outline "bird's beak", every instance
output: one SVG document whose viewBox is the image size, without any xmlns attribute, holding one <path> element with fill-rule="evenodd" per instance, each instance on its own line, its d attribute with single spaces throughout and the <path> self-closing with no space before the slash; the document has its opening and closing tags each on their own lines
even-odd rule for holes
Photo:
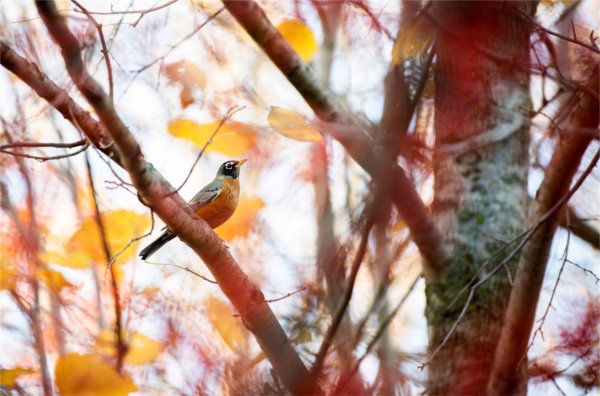
<svg viewBox="0 0 600 396">
<path fill-rule="evenodd" d="M 243 159 L 239 161 L 238 162 L 235 166 L 236 168 L 240 168 L 247 160 L 248 159 Z"/>
</svg>

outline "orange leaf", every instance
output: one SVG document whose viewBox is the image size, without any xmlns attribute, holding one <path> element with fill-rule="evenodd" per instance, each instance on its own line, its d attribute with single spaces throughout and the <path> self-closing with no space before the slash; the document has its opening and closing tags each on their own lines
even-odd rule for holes
<svg viewBox="0 0 600 396">
<path fill-rule="evenodd" d="M 242 123 L 230 121 L 224 124 L 208 146 L 206 152 L 217 152 L 231 156 L 238 156 L 246 152 L 256 144 L 256 135 L 252 126 Z M 186 139 L 191 141 L 199 148 L 203 147 L 219 125 L 220 121 L 214 121 L 209 123 L 199 124 L 193 121 L 186 119 L 178 119 L 171 122 L 168 127 L 169 133 L 174 136 Z"/>
<path fill-rule="evenodd" d="M 73 354 L 68 354 L 59 358 L 55 367 L 55 383 L 60 392 L 63 396 L 78 395 L 116 396 L 125 395 L 138 390 L 137 386 L 133 382 L 130 377 L 126 375 L 122 376 L 118 374 L 112 365 L 110 365 L 95 355 L 89 354 L 85 355 Z"/>
<path fill-rule="evenodd" d="M 295 20 L 285 20 L 277 26 L 277 29 L 280 33 L 304 61 L 308 61 L 316 54 L 318 47 L 315 37 L 311 29 L 302 22 Z"/>
<path fill-rule="evenodd" d="M 16 281 L 17 271 L 14 263 L 16 259 L 16 246 L 12 243 L 8 243 L 10 237 L 3 233 L 0 237 L 0 290 L 5 289 L 10 290 L 14 289 Z"/>
<path fill-rule="evenodd" d="M 97 222 L 94 216 L 88 216 L 66 243 L 66 248 L 64 252 L 47 252 L 41 255 L 43 260 L 59 265 L 82 269 L 90 266 L 92 262 L 105 263 L 106 259 Z M 125 247 L 133 238 L 138 236 L 147 230 L 152 222 L 148 217 L 129 210 L 115 210 L 101 213 L 111 254 L 115 254 Z M 134 255 L 138 242 L 134 242 L 118 257 L 121 262 L 126 261 Z"/>
<path fill-rule="evenodd" d="M 49 269 L 40 269 L 38 272 L 39 276 L 46 284 L 48 288 L 58 294 L 64 287 L 73 287 L 74 285 L 65 279 L 63 275 L 59 272 L 55 270 Z"/>
<path fill-rule="evenodd" d="M 249 233 L 255 218 L 259 210 L 263 208 L 265 204 L 263 200 L 259 198 L 246 198 L 242 197 L 239 201 L 236 211 L 230 219 L 222 225 L 215 229 L 215 231 L 223 240 L 230 241 L 237 237 L 246 237 Z"/>
<path fill-rule="evenodd" d="M 32 369 L 20 367 L 16 367 L 9 369 L 0 369 L 0 386 L 8 388 L 11 388 L 15 386 L 18 379 L 21 376 L 35 373 L 36 371 Z"/>
<path fill-rule="evenodd" d="M 270 125 L 279 133 L 289 138 L 300 141 L 313 142 L 317 142 L 322 140 L 322 136 L 316 127 L 304 116 L 298 113 L 289 110 L 274 106 L 272 106 L 267 119 Z"/>
<path fill-rule="evenodd" d="M 148 337 L 141 333 L 135 332 L 125 336 L 125 341 L 129 348 L 127 353 L 124 358 L 124 362 L 131 365 L 142 365 L 153 362 L 159 356 L 162 351 L 162 346 L 160 342 Z M 94 349 L 104 355 L 111 356 L 115 356 L 115 332 L 111 329 L 103 329 L 97 339 Z"/>
<path fill-rule="evenodd" d="M 214 297 L 208 297 L 206 301 L 206 309 L 209 321 L 217 331 L 223 340 L 229 347 L 233 351 L 244 346 L 246 341 L 240 320 L 233 317 L 231 310 L 227 304 L 220 300 Z"/>
<path fill-rule="evenodd" d="M 165 67 L 165 72 L 168 79 L 172 82 L 179 82 L 182 86 L 182 90 L 180 96 L 181 103 L 184 108 L 195 101 L 194 95 L 193 94 L 194 90 L 202 88 L 206 85 L 206 77 L 203 71 L 193 64 L 187 61 L 179 61 L 170 64 Z"/>
</svg>

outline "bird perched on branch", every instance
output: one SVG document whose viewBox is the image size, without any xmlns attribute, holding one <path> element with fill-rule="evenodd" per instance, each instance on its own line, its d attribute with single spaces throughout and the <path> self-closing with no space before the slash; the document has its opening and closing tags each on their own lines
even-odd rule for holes
<svg viewBox="0 0 600 396">
<path fill-rule="evenodd" d="M 222 164 L 218 170 L 215 179 L 203 188 L 190 200 L 189 204 L 197 215 L 207 222 L 210 227 L 215 228 L 221 225 L 231 217 L 237 207 L 240 189 L 239 180 L 240 167 L 246 162 L 246 159 L 238 161 L 228 161 Z M 147 259 L 164 245 L 176 236 L 168 229 L 154 241 L 142 250 L 139 255 L 143 260 Z"/>
</svg>

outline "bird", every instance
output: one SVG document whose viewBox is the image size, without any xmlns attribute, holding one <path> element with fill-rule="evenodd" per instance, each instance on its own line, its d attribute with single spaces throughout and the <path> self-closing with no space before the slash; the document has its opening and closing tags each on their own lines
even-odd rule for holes
<svg viewBox="0 0 600 396">
<path fill-rule="evenodd" d="M 194 212 L 208 224 L 213 229 L 219 226 L 229 219 L 234 213 L 238 203 L 240 188 L 239 180 L 240 168 L 247 160 L 244 159 L 240 160 L 232 160 L 224 162 L 219 168 L 213 181 L 208 184 L 197 193 L 189 202 L 189 204 Z M 176 235 L 167 228 L 159 237 L 143 249 L 139 254 L 142 260 L 146 260 L 168 242 L 175 238 Z"/>
</svg>

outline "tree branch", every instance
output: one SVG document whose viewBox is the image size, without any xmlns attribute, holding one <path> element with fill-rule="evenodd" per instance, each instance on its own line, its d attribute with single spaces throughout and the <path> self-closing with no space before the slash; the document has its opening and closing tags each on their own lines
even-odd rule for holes
<svg viewBox="0 0 600 396">
<path fill-rule="evenodd" d="M 0 40 L 0 63 L 33 89 L 36 93 L 62 114 L 63 117 L 75 125 L 79 125 L 94 146 L 118 164 L 122 166 L 121 159 L 118 152 L 114 147 L 112 139 L 104 127 L 70 97 L 66 91 L 58 86 L 52 81 L 39 69 L 37 65 L 23 58 L 13 51 L 5 41 Z"/>
<path fill-rule="evenodd" d="M 504 325 L 497 348 L 488 388 L 490 394 L 499 395 L 515 393 L 518 382 L 519 366 L 524 359 L 535 318 L 535 314 L 554 233 L 557 227 L 560 211 L 555 210 L 547 221 L 537 229 L 522 254 L 506 313 Z M 582 134 L 570 134 L 562 137 L 555 150 L 537 195 L 537 204 L 530 219 L 530 223 L 535 223 L 553 208 L 564 200 L 574 175 L 577 170 L 585 152 L 593 137 Z M 583 94 L 571 120 L 572 127 L 597 127 L 599 120 L 599 106 L 598 95 Z M 597 64 L 588 83 L 588 89 L 599 91 L 598 68 Z M 592 172 L 590 168 L 585 172 Z"/>
<path fill-rule="evenodd" d="M 341 301 L 336 311 L 331 324 L 326 333 L 323 341 L 315 359 L 311 372 L 315 381 L 319 375 L 328 351 L 331 345 L 351 300 L 356 279 L 362 262 L 367 252 L 367 244 L 369 235 L 374 223 L 376 208 L 369 208 L 368 210 L 366 222 L 351 270 L 347 285 Z"/>
<path fill-rule="evenodd" d="M 427 208 L 405 173 L 369 136 L 367 126 L 351 114 L 340 107 L 332 94 L 321 86 L 311 68 L 302 60 L 270 22 L 264 12 L 255 1 L 247 1 L 223 0 L 224 5 L 302 96 L 318 117 L 324 122 L 333 124 L 354 125 L 355 132 L 351 135 L 331 133 L 346 149 L 353 159 L 373 177 L 383 170 L 386 177 L 381 179 L 381 183 L 385 188 L 385 193 L 389 195 L 409 228 L 413 239 L 425 259 L 424 270 L 426 276 L 437 276 L 445 270 L 449 261 L 449 254 L 444 243 L 443 236 L 436 226 Z"/>
<path fill-rule="evenodd" d="M 265 300 L 263 293 L 252 283 L 236 263 L 223 242 L 206 223 L 195 215 L 191 209 L 168 182 L 146 160 L 138 143 L 116 112 L 109 97 L 104 93 L 101 87 L 86 71 L 82 60 L 78 41 L 68 28 L 64 19 L 58 12 L 53 2 L 37 0 L 36 5 L 41 16 L 51 35 L 61 48 L 68 72 L 77 87 L 94 109 L 114 140 L 122 157 L 122 161 L 140 195 L 142 202 L 151 208 L 166 224 L 175 233 L 198 254 L 213 274 L 220 286 L 242 317 L 245 325 L 253 334 L 279 377 L 291 393 L 321 393 L 316 385 L 307 382 L 308 372 L 297 353 L 293 349 L 284 331 Z"/>
<path fill-rule="evenodd" d="M 116 364 L 116 369 L 119 374 L 122 370 L 123 360 L 128 349 L 128 346 L 123 338 L 122 319 L 122 313 L 120 291 L 117 279 L 116 268 L 110 264 L 112 256 L 107 236 L 106 229 L 98 204 L 97 195 L 91 165 L 87 154 L 85 158 L 88 179 L 94 210 L 94 217 L 100 236 L 100 240 L 105 258 L 107 267 L 110 271 L 111 290 L 113 295 L 114 304 L 115 322 L 114 328 L 115 338 Z"/>
</svg>

